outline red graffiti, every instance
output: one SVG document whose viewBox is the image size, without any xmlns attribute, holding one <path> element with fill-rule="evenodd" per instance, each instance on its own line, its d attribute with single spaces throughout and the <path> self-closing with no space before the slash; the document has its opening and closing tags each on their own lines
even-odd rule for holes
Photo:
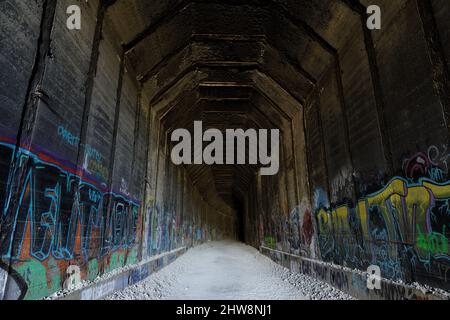
<svg viewBox="0 0 450 320">
<path fill-rule="evenodd" d="M 306 210 L 304 215 L 302 227 L 303 236 L 305 240 L 305 242 L 309 245 L 311 244 L 312 238 L 314 233 L 312 219 L 311 212 L 308 210 Z"/>
<path fill-rule="evenodd" d="M 427 176 L 429 169 L 431 165 L 429 159 L 424 153 L 420 152 L 410 158 L 404 161 L 403 165 L 403 169 L 407 178 L 413 179 L 417 179 L 424 176 Z"/>
</svg>

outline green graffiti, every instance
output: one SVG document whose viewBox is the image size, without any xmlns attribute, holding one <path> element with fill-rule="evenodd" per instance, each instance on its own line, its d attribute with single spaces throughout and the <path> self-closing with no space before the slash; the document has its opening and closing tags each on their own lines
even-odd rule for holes
<svg viewBox="0 0 450 320">
<path fill-rule="evenodd" d="M 275 249 L 276 247 L 276 240 L 272 237 L 268 236 L 264 238 L 264 242 L 266 246 L 272 249 Z"/>
<path fill-rule="evenodd" d="M 135 247 L 129 253 L 127 260 L 127 265 L 132 265 L 137 263 L 138 261 L 138 249 L 139 248 Z"/>
<path fill-rule="evenodd" d="M 108 266 L 105 271 L 105 273 L 108 273 L 114 270 L 125 266 L 125 253 L 123 252 L 116 252 L 112 254 L 110 258 L 110 262 Z"/>
<path fill-rule="evenodd" d="M 88 280 L 94 280 L 99 274 L 99 272 L 98 263 L 96 259 L 92 259 L 94 260 L 89 261 L 88 266 L 88 274 L 87 276 Z"/>
<path fill-rule="evenodd" d="M 419 225 L 417 225 L 417 237 L 416 244 L 419 249 L 425 250 L 433 254 L 448 254 L 448 239 L 444 236 L 445 232 L 445 226 L 442 234 L 435 232 L 428 234 L 424 234 L 421 230 Z"/>
<path fill-rule="evenodd" d="M 16 271 L 21 274 L 23 278 L 27 283 L 28 289 L 24 298 L 26 300 L 36 300 L 49 295 L 59 290 L 61 285 L 61 280 L 58 266 L 52 257 L 48 262 L 48 268 L 42 263 L 34 259 L 28 260 L 16 268 Z M 48 279 L 48 272 L 52 273 Z"/>
</svg>

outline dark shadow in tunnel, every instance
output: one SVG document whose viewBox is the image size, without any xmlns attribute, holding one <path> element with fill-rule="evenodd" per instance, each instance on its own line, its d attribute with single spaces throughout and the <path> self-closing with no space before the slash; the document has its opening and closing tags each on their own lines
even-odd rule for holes
<svg viewBox="0 0 450 320">
<path fill-rule="evenodd" d="M 234 207 L 236 211 L 237 217 L 237 236 L 239 241 L 245 243 L 246 239 L 245 238 L 245 218 L 244 220 L 245 210 L 244 203 L 242 199 L 238 194 L 237 196 L 234 192 L 233 197 L 233 201 Z"/>
</svg>

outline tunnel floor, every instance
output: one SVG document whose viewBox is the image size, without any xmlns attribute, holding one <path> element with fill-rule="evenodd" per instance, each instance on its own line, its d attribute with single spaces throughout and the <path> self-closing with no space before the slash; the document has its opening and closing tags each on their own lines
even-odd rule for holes
<svg viewBox="0 0 450 320">
<path fill-rule="evenodd" d="M 251 247 L 241 243 L 232 241 L 222 241 L 207 243 L 192 249 L 171 264 L 140 283 L 117 292 L 106 298 L 106 300 L 312 300 L 328 299 L 343 300 L 353 299 L 350 296 L 324 283 L 301 274 L 293 274 L 288 270 L 278 265 Z"/>
</svg>

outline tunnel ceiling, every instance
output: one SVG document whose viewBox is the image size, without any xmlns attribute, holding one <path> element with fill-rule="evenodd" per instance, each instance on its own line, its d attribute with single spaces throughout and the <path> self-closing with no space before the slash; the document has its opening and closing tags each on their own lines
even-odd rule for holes
<svg viewBox="0 0 450 320">
<path fill-rule="evenodd" d="M 204 128 L 230 129 L 235 128 L 279 128 L 283 139 L 283 131 L 290 126 L 295 113 L 300 112 L 326 71 L 337 62 L 337 51 L 344 46 L 352 30 L 358 27 L 359 15 L 352 1 L 336 0 L 230 0 L 226 1 L 196 0 L 191 1 L 171 0 L 116 0 L 109 6 L 107 17 L 123 47 L 127 69 L 132 70 L 144 91 L 151 99 L 151 105 L 157 112 L 160 125 L 166 134 L 160 137 L 160 143 L 168 143 L 170 132 L 181 127 L 193 130 L 193 121 L 202 119 Z M 219 196 L 231 206 L 236 195 L 241 196 L 246 193 L 257 166 L 200 166 L 192 165 L 186 168 L 195 186 L 209 199 Z"/>
<path fill-rule="evenodd" d="M 78 299 L 100 298 L 125 285 L 133 285 L 193 247 L 212 240 L 239 240 L 294 271 L 309 275 L 364 299 L 434 299 L 450 289 L 450 214 L 450 171 L 448 165 L 450 121 L 450 0 L 37 0 L 33 1 L 0 0 L 0 66 L 0 208 L 0 299 L 39 299 L 64 295 L 78 266 L 79 280 L 95 284 L 73 292 Z M 178 165 L 171 160 L 173 132 L 178 129 L 194 130 L 199 119 L 204 129 L 278 129 L 280 134 L 279 154 L 273 154 L 267 172 L 259 165 Z M 379 266 L 383 290 L 367 290 L 365 274 Z M 239 152 L 264 162 L 254 144 Z"/>
</svg>

